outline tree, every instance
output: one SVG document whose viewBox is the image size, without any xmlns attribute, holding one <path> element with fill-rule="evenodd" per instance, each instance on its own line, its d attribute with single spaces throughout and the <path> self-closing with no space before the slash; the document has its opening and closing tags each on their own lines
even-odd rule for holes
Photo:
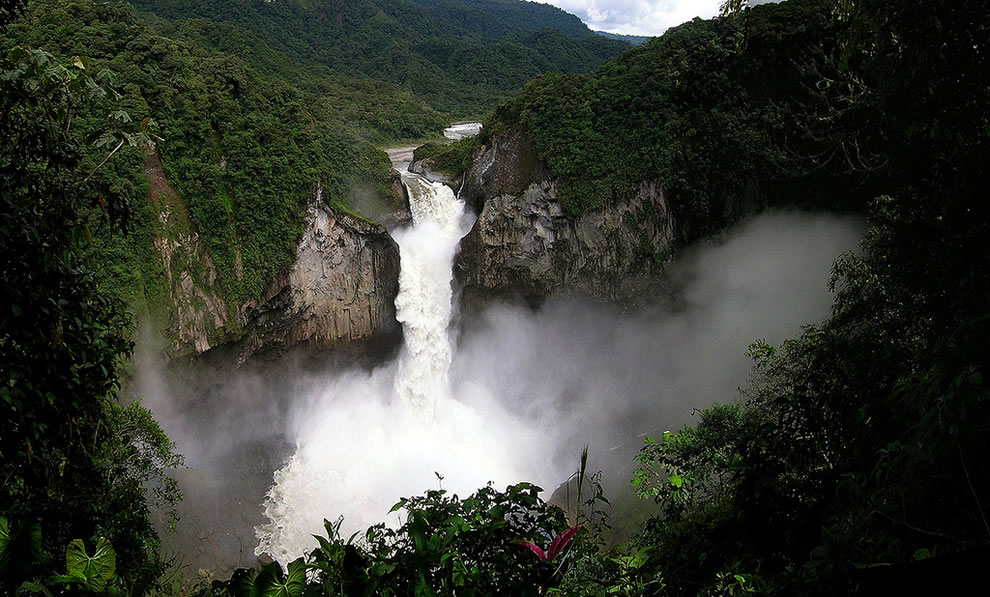
<svg viewBox="0 0 990 597">
<path fill-rule="evenodd" d="M 7 24 L 16 19 L 26 4 L 28 0 L 0 0 L 0 30 L 6 27 Z"/>
<path fill-rule="evenodd" d="M 16 532 L 38 528 L 44 540 L 42 553 L 30 554 L 22 575 L 4 575 L 0 588 L 14 590 L 23 579 L 49 573 L 50 554 L 61 554 L 72 539 L 108 537 L 116 549 L 126 585 L 141 593 L 163 570 L 158 539 L 150 524 L 144 483 L 156 483 L 166 505 L 179 497 L 174 485 L 163 472 L 181 461 L 171 453 L 172 445 L 148 413 L 136 405 L 121 407 L 116 401 L 118 365 L 131 353 L 131 324 L 123 305 L 100 289 L 80 254 L 91 236 L 85 219 L 95 213 L 118 224 L 124 221 L 126 207 L 101 178 L 101 168 L 124 148 L 135 148 L 152 143 L 154 122 L 147 118 L 138 129 L 127 114 L 114 106 L 113 75 L 107 71 L 94 72 L 85 58 L 76 58 L 66 67 L 44 51 L 16 47 L 0 59 L 0 269 L 4 292 L 0 302 L 0 422 L 0 510 Z"/>
</svg>

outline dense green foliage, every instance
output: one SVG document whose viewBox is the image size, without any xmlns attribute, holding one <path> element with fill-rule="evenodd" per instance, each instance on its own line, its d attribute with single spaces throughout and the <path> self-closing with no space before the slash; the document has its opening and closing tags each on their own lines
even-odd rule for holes
<svg viewBox="0 0 990 597">
<path fill-rule="evenodd" d="M 554 6 L 533 2 L 520 2 L 516 0 L 472 0 L 468 2 L 461 0 L 409 0 L 423 9 L 430 23 L 449 33 L 465 33 L 489 41 L 499 41 L 516 36 L 534 33 L 547 29 L 554 29 L 574 38 L 589 38 L 593 33 L 579 18 Z"/>
<path fill-rule="evenodd" d="M 588 72 L 628 47 L 626 43 L 593 35 L 577 18 L 547 5 L 506 0 L 465 1 L 461 0 L 326 0 L 265 2 L 261 0 L 133 0 L 135 7 L 174 21 L 194 18 L 234 25 L 248 31 L 274 49 L 302 64 L 324 66 L 331 77 L 373 79 L 397 85 L 442 111 L 458 118 L 488 111 L 499 100 L 504 100 L 530 78 L 548 71 L 571 73 Z"/>
<path fill-rule="evenodd" d="M 985 508 L 990 499 L 990 466 L 985 439 L 990 431 L 990 393 L 986 385 L 990 283 L 985 250 L 988 216 L 984 195 L 990 160 L 988 28 L 981 2 L 920 5 L 911 1 L 835 3 L 820 0 L 793 0 L 755 8 L 720 21 L 691 23 L 606 65 L 595 77 L 547 77 L 527 87 L 519 98 L 500 108 L 488 127 L 487 139 L 520 125 L 529 132 L 546 162 L 573 194 L 562 197 L 572 214 L 592 209 L 627 191 L 628 182 L 657 176 L 668 187 L 687 240 L 717 228 L 738 215 L 731 203 L 751 192 L 754 204 L 795 202 L 792 193 L 804 193 L 805 205 L 865 206 L 871 225 L 860 253 L 843 256 L 834 266 L 832 283 L 836 293 L 832 317 L 779 347 L 754 343 L 755 374 L 740 400 L 702 410 L 695 425 L 646 443 L 633 482 L 658 510 L 623 556 L 575 542 L 556 593 L 585 595 L 627 591 L 636 594 L 827 594 L 893 592 L 964 586 L 957 574 L 977 579 L 990 539 Z M 418 154 L 442 163 L 460 164 L 461 147 L 424 146 Z M 416 566 L 391 552 L 380 562 L 364 561 L 362 571 L 379 564 L 413 574 Z M 420 505 L 439 506 L 446 502 L 435 494 Z"/>
<path fill-rule="evenodd" d="M 128 4 L 37 1 L 21 21 L 8 28 L 9 43 L 44 45 L 63 57 L 88 52 L 94 65 L 113 69 L 123 94 L 121 104 L 134 114 L 156 114 L 163 139 L 157 149 L 168 182 L 179 197 L 159 191 L 149 198 L 140 155 L 114 165 L 114 185 L 134 208 L 134 234 L 124 239 L 101 236 L 94 258 L 136 308 L 147 302 L 154 313 L 168 321 L 167 286 L 176 282 L 165 279 L 151 240 L 160 237 L 178 239 L 196 233 L 205 245 L 222 295 L 232 313 L 247 299 L 258 296 L 291 264 L 302 225 L 302 209 L 320 186 L 324 200 L 332 206 L 346 206 L 355 187 L 397 201 L 389 183 L 389 160 L 363 137 L 387 138 L 394 135 L 421 134 L 428 128 L 439 128 L 444 121 L 435 115 L 422 122 L 410 117 L 406 127 L 377 130 L 378 118 L 402 117 L 404 108 L 392 106 L 375 114 L 360 105 L 365 92 L 337 89 L 335 97 L 304 91 L 254 68 L 238 58 L 165 37 L 140 21 Z M 212 274 L 199 259 L 190 266 L 194 282 L 203 287 L 210 285 Z M 174 214 L 171 227 L 162 227 L 162 212 Z M 344 120 L 364 110 L 364 119 Z"/>
<path fill-rule="evenodd" d="M 632 45 L 636 46 L 644 44 L 651 39 L 651 37 L 645 36 L 631 35 L 619 34 L 601 31 L 595 31 L 596 34 L 612 39 L 616 39 L 627 42 Z"/>
<path fill-rule="evenodd" d="M 136 311 L 149 310 L 164 331 L 177 320 L 171 290 L 181 285 L 185 275 L 199 288 L 223 302 L 227 322 L 216 338 L 238 334 L 238 307 L 261 294 L 291 265 L 302 226 L 303 209 L 318 191 L 329 206 L 347 210 L 353 194 L 377 196 L 375 204 L 399 206 L 390 182 L 388 159 L 371 144 L 436 135 L 453 113 L 469 114 L 486 108 L 532 76 L 547 70 L 586 71 L 620 50 L 623 44 L 596 40 L 578 20 L 552 7 L 505 2 L 472 4 L 436 23 L 434 17 L 450 8 L 443 2 L 356 3 L 238 2 L 136 2 L 140 8 L 157 12 L 139 15 L 126 3 L 36 0 L 0 41 L 4 49 L 14 44 L 45 48 L 58 56 L 88 55 L 95 65 L 116 72 L 126 108 L 134 114 L 154 115 L 161 127 L 157 155 L 141 166 L 141 156 L 133 155 L 113 165 L 115 187 L 133 207 L 132 234 L 123 238 L 107 235 L 103 225 L 93 224 L 99 241 L 89 253 L 98 271 Z M 473 18 L 495 15 L 506 35 L 478 34 Z M 166 272 L 155 246 L 182 246 L 197 254 L 179 254 Z M 155 170 L 160 159 L 163 178 L 147 181 L 141 170 Z"/>
<path fill-rule="evenodd" d="M 343 540 L 332 523 L 314 551 L 283 569 L 273 564 L 203 588 L 204 594 L 734 594 L 831 594 L 922 586 L 911 561 L 987 552 L 990 493 L 990 393 L 985 382 L 990 327 L 986 184 L 990 162 L 990 25 L 982 2 L 920 3 L 913 0 L 788 0 L 705 22 L 695 20 L 608 63 L 592 76 L 546 75 L 494 113 L 481 140 L 419 149 L 441 169 L 455 174 L 475 144 L 522 126 L 562 185 L 561 201 L 571 215 L 600 207 L 644 180 L 662 180 L 684 241 L 707 234 L 766 203 L 865 208 L 872 225 L 859 254 L 845 255 L 833 267 L 833 316 L 779 347 L 754 343 L 755 374 L 740 399 L 702 410 L 695 425 L 646 443 L 633 482 L 657 509 L 641 535 L 625 548 L 606 548 L 593 510 L 605 501 L 596 489 L 574 535 L 561 510 L 544 505 L 531 485 L 484 489 L 464 500 L 439 490 L 398 502 L 405 517 L 398 528 L 375 526 L 358 540 Z M 385 192 L 387 165 L 368 140 L 420 134 L 443 119 L 420 103 L 445 91 L 443 80 L 420 77 L 469 67 L 472 58 L 496 55 L 547 56 L 581 40 L 539 30 L 498 45 L 465 26 L 466 38 L 444 39 L 427 16 L 445 2 L 345 3 L 153 3 L 193 20 L 140 20 L 128 5 L 40 0 L 5 34 L 0 69 L 0 265 L 5 291 L 0 308 L 0 590 L 11 592 L 25 581 L 79 589 L 144 591 L 162 570 L 157 540 L 148 522 L 145 488 L 157 488 L 166 503 L 176 496 L 162 469 L 177 464 L 170 443 L 145 410 L 116 404 L 117 368 L 130 349 L 130 321 L 106 284 L 139 275 L 146 295 L 157 275 L 149 242 L 155 235 L 199 231 L 233 300 L 257 295 L 290 259 L 301 208 L 318 182 L 328 202 L 342 206 L 355 183 Z M 188 210 L 171 232 L 153 227 L 167 193 L 145 201 L 149 186 L 135 174 L 145 158 L 138 150 L 157 136 L 166 172 Z M 476 86 L 449 100 L 462 108 L 504 91 L 479 75 Z M 382 33 L 400 31 L 411 22 L 428 27 L 406 42 L 381 44 Z M 61 56 L 89 52 L 94 63 L 16 48 L 13 43 L 46 45 Z M 366 64 L 343 64 L 342 50 L 365 52 Z M 408 130 L 389 119 L 407 112 L 419 118 Z M 322 34 L 280 36 L 304 22 Z M 132 237 L 111 234 L 131 213 Z M 112 93 L 105 64 L 115 68 L 121 96 Z M 95 274 L 89 264 L 113 255 Z M 377 105 L 366 95 L 385 90 Z"/>
<path fill-rule="evenodd" d="M 340 519 L 335 523 L 325 522 L 327 537 L 314 536 L 319 546 L 310 553 L 288 564 L 285 573 L 277 562 L 256 570 L 240 569 L 227 581 L 216 581 L 196 592 L 202 597 L 228 595 L 237 597 L 282 590 L 288 595 L 522 595 L 544 594 L 569 595 L 605 594 L 638 595 L 661 584 L 642 575 L 643 566 L 649 559 L 649 548 L 627 555 L 617 548 L 606 548 L 602 538 L 608 526 L 600 507 L 605 503 L 597 476 L 583 477 L 584 468 L 577 474 L 592 492 L 588 499 L 578 495 L 577 526 L 568 528 L 563 511 L 542 501 L 537 495 L 542 489 L 524 482 L 499 491 L 488 486 L 463 500 L 442 490 L 427 491 L 423 496 L 401 499 L 392 509 L 402 514 L 402 523 L 396 528 L 380 524 L 345 540 L 339 535 Z"/>
<path fill-rule="evenodd" d="M 163 569 L 158 539 L 149 522 L 145 485 L 155 484 L 157 498 L 167 506 L 178 498 L 174 483 L 164 476 L 164 470 L 182 462 L 171 453 L 172 445 L 148 413 L 136 404 L 124 407 L 116 403 L 117 367 L 130 353 L 130 322 L 120 301 L 100 287 L 82 255 L 91 235 L 88 223 L 93 217 L 116 223 L 125 212 L 113 175 L 104 167 L 122 148 L 125 154 L 152 142 L 153 121 L 145 120 L 141 129 L 132 123 L 110 83 L 113 76 L 78 58 L 65 66 L 43 51 L 14 48 L 0 58 L 0 269 L 4 290 L 0 303 L 0 472 L 0 511 L 5 541 L 14 547 L 3 554 L 0 591 L 11 592 L 23 581 L 51 575 L 53 563 L 72 540 L 106 537 L 114 543 L 122 569 L 120 584 L 139 592 L 155 581 Z"/>
<path fill-rule="evenodd" d="M 445 174 L 453 180 L 459 178 L 471 164 L 472 155 L 478 144 L 477 137 L 470 137 L 451 143 L 429 142 L 418 147 L 414 150 L 413 161 L 429 159 L 431 167 L 434 171 Z"/>
<path fill-rule="evenodd" d="M 525 540 L 543 546 L 567 528 L 561 509 L 545 504 L 538 496 L 539 488 L 525 483 L 508 487 L 504 493 L 487 486 L 464 500 L 441 490 L 429 491 L 423 496 L 402 499 L 392 509 L 403 513 L 404 521 L 397 529 L 380 524 L 368 529 L 357 542 L 354 536 L 344 541 L 338 531 L 340 523 L 326 523 L 327 538 L 318 537 L 319 545 L 308 557 L 288 565 L 290 578 L 294 568 L 312 570 L 315 574 L 310 583 L 330 594 L 357 595 L 446 595 L 531 594 L 541 587 L 557 586 L 563 576 L 553 569 L 562 562 L 542 561 L 527 549 L 512 542 Z M 227 582 L 215 582 L 203 595 L 242 594 L 237 587 L 244 584 L 244 577 L 252 578 L 255 585 L 264 581 L 268 571 L 264 569 L 255 577 L 252 571 L 239 571 Z"/>
<path fill-rule="evenodd" d="M 569 214 L 577 215 L 626 195 L 640 180 L 661 180 L 675 216 L 680 241 L 691 241 L 714 233 L 747 212 L 773 201 L 820 207 L 863 206 L 870 195 L 863 189 L 854 194 L 836 192 L 849 186 L 850 173 L 823 144 L 837 141 L 838 126 L 822 131 L 822 121 L 832 125 L 828 93 L 820 93 L 821 76 L 836 52 L 843 25 L 830 16 L 830 1 L 822 0 L 760 7 L 733 18 L 687 22 L 609 62 L 593 76 L 548 76 L 528 84 L 519 96 L 498 109 L 485 130 L 491 136 L 520 125 L 530 134 L 541 157 L 561 182 L 560 200 Z M 814 172 L 814 185 L 806 182 Z"/>
<path fill-rule="evenodd" d="M 880 1 L 852 3 L 839 13 L 850 26 L 841 51 L 847 64 L 837 66 L 848 107 L 870 117 L 864 126 L 836 128 L 827 142 L 859 147 L 860 155 L 884 166 L 864 169 L 888 189 L 868 209 L 872 225 L 860 255 L 847 255 L 836 263 L 832 282 L 837 292 L 832 318 L 778 348 L 755 344 L 756 373 L 740 404 L 706 409 L 695 426 L 645 446 L 636 483 L 662 508 L 641 539 L 668 556 L 654 561 L 655 569 L 678 594 L 708 593 L 725 574 L 744 573 L 759 577 L 763 593 L 794 594 L 912 590 L 964 583 L 953 575 L 977 576 L 970 565 L 882 570 L 891 565 L 936 556 L 949 563 L 953 554 L 984 554 L 990 538 L 985 509 L 990 497 L 990 461 L 985 445 L 990 426 L 990 392 L 986 384 L 990 283 L 985 251 L 988 216 L 985 200 L 990 129 L 983 117 L 990 97 L 987 22 L 981 3 L 924 4 Z"/>
</svg>

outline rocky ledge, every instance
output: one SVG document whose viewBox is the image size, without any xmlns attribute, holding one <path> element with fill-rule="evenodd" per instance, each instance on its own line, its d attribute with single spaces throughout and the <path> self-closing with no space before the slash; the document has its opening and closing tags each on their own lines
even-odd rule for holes
<svg viewBox="0 0 990 597">
<path fill-rule="evenodd" d="M 319 351 L 345 349 L 360 354 L 371 343 L 387 349 L 401 340 L 401 330 L 395 318 L 394 300 L 398 292 L 399 248 L 384 226 L 325 206 L 318 187 L 307 207 L 306 222 L 293 267 L 273 282 L 263 296 L 230 310 L 220 297 L 213 265 L 195 232 L 172 240 L 160 234 L 155 240 L 155 247 L 169 280 L 169 296 L 175 306 L 167 334 L 171 341 L 167 351 L 173 356 L 204 356 L 211 353 L 223 354 L 228 366 L 236 368 L 253 356 L 277 357 L 298 346 Z M 157 158 L 148 160 L 147 173 L 158 188 L 155 197 L 162 210 L 163 224 L 183 214 L 184 206 L 164 180 Z M 197 260 L 207 273 L 196 282 L 190 272 Z"/>
<path fill-rule="evenodd" d="M 483 147 L 466 175 L 462 196 L 480 217 L 462 242 L 455 273 L 461 292 L 463 308 L 473 311 L 493 300 L 521 300 L 533 306 L 552 296 L 583 295 L 599 300 L 631 304 L 642 301 L 659 281 L 663 265 L 674 244 L 674 222 L 659 180 L 640 183 L 632 195 L 616 199 L 604 207 L 573 218 L 565 214 L 558 200 L 558 183 L 538 157 L 532 143 L 522 131 L 514 130 Z"/>
<path fill-rule="evenodd" d="M 344 213 L 329 211 L 318 196 L 307 208 L 307 227 L 297 249 L 297 259 L 292 269 L 273 284 L 265 295 L 242 306 L 240 315 L 245 332 L 234 345 L 240 362 L 257 353 L 274 351 L 277 355 L 302 342 L 316 350 L 344 348 L 399 334 L 399 325 L 395 318 L 394 300 L 398 292 L 399 248 L 383 226 Z"/>
</svg>

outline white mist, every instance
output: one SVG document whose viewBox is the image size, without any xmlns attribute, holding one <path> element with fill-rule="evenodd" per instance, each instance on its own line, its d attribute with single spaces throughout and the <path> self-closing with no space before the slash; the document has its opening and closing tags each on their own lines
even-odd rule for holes
<svg viewBox="0 0 990 597">
<path fill-rule="evenodd" d="M 255 554 L 269 553 L 282 562 L 288 562 L 314 547 L 313 533 L 322 532 L 322 519 L 345 516 L 341 531 L 348 534 L 386 519 L 389 508 L 400 496 L 413 495 L 438 486 L 443 475 L 443 488 L 465 495 L 491 481 L 501 485 L 545 474 L 538 466 L 530 466 L 516 443 L 477 412 L 452 399 L 448 380 L 453 350 L 448 330 L 452 315 L 452 266 L 458 242 L 473 223 L 464 215 L 464 205 L 446 186 L 403 171 L 403 180 L 409 191 L 413 226 L 393 233 L 401 252 L 400 290 L 396 299 L 397 319 L 402 323 L 405 341 L 397 363 L 368 373 L 350 372 L 333 379 L 309 397 L 295 424 L 296 452 L 276 476 L 264 506 L 268 522 L 255 528 L 259 542 Z M 502 411 L 497 415 L 502 423 L 514 417 Z"/>
</svg>

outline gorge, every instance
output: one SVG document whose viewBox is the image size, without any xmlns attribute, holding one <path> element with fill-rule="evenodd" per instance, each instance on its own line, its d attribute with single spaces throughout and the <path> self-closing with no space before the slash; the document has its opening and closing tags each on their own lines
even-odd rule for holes
<svg viewBox="0 0 990 597">
<path fill-rule="evenodd" d="M 0 0 L 0 532 L 0 592 L 220 595 L 636 594 L 641 595 L 963 593 L 976 583 L 990 552 L 990 461 L 985 445 L 990 428 L 986 170 L 990 164 L 990 36 L 984 3 L 901 0 L 726 2 L 722 17 L 686 22 L 636 46 L 602 37 L 560 9 L 519 0 Z"/>
<path fill-rule="evenodd" d="M 205 417 L 194 409 L 176 413 L 169 385 L 144 384 L 141 393 L 186 454 L 205 457 L 189 464 L 216 479 L 224 468 L 250 472 L 254 501 L 196 487 L 198 474 L 184 475 L 187 498 L 177 540 L 193 565 L 250 565 L 256 526 L 259 552 L 288 562 L 314 546 L 311 535 L 324 518 L 344 517 L 340 532 L 346 536 L 384 519 L 396 498 L 439 487 L 463 496 L 492 481 L 496 487 L 528 479 L 551 492 L 575 470 L 582 446 L 589 445 L 592 466 L 603 469 L 610 497 L 623 509 L 633 502 L 627 483 L 639 438 L 678 427 L 715 394 L 730 398 L 746 380 L 748 343 L 760 338 L 777 343 L 828 312 L 829 297 L 824 285 L 829 265 L 842 251 L 854 248 L 863 227 L 856 219 L 783 212 L 760 216 L 706 246 L 687 252 L 665 266 L 650 307 L 595 302 L 587 287 L 537 272 L 546 295 L 535 311 L 520 300 L 502 302 L 509 294 L 495 288 L 484 301 L 466 302 L 453 271 L 474 274 L 455 253 L 462 236 L 483 226 L 449 187 L 406 172 L 402 152 L 391 152 L 408 190 L 414 226 L 392 230 L 402 253 L 396 311 L 405 333 L 399 354 L 366 368 L 340 364 L 297 366 L 290 355 L 274 361 L 257 373 L 236 373 L 214 392 L 227 406 L 213 406 L 208 419 L 242 421 L 228 430 L 212 427 L 210 446 L 232 444 L 230 452 L 204 446 L 188 417 Z M 489 267 L 526 262 L 515 253 L 528 229 L 522 226 L 504 232 Z M 482 218 L 521 218 L 534 195 L 523 193 L 517 201 L 485 203 Z M 567 229 L 575 225 L 609 238 L 609 222 L 594 215 L 582 225 L 565 222 L 561 243 L 567 248 Z M 239 511 L 235 528 L 212 527 L 203 510 Z M 583 248 L 587 261 L 609 264 L 608 248 Z M 269 444 L 254 468 L 243 460 L 260 458 L 252 437 Z M 277 467 L 262 516 L 260 498 Z M 462 193 L 482 181 L 469 179 Z M 276 385 L 257 376 L 287 380 Z M 590 275 L 610 275 L 605 266 Z M 477 163 L 492 165 L 485 155 Z"/>
</svg>

